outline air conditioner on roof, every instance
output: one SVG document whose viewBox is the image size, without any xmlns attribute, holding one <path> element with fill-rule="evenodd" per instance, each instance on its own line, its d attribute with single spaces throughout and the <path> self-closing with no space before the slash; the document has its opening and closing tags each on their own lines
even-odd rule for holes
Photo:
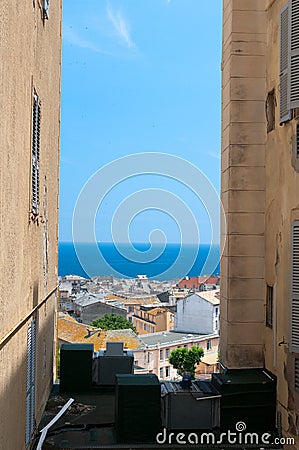
<svg viewBox="0 0 299 450">
<path fill-rule="evenodd" d="M 101 350 L 94 354 L 93 363 L 93 381 L 96 385 L 105 386 L 110 386 L 115 385 L 115 374 L 132 374 L 133 370 L 134 356 L 132 351 L 124 350 L 122 342 L 107 342 L 106 346 L 106 350 Z"/>
</svg>

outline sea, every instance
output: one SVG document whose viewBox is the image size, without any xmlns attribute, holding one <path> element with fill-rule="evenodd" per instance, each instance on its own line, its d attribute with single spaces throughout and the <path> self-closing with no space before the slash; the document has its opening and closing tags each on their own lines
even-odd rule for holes
<svg viewBox="0 0 299 450">
<path fill-rule="evenodd" d="M 191 244 L 167 244 L 163 247 L 158 244 L 153 244 L 151 248 L 148 243 L 125 244 L 103 243 L 98 243 L 95 252 L 95 245 L 88 243 L 81 243 L 76 245 L 72 242 L 59 242 L 58 267 L 59 276 L 63 276 L 73 274 L 88 278 L 95 276 L 103 276 L 112 275 L 117 278 L 134 278 L 139 274 L 147 275 L 148 278 L 163 281 L 189 276 L 189 277 L 208 274 L 220 274 L 220 268 L 219 261 L 220 259 L 220 249 L 219 245 L 200 244 L 199 246 Z"/>
</svg>

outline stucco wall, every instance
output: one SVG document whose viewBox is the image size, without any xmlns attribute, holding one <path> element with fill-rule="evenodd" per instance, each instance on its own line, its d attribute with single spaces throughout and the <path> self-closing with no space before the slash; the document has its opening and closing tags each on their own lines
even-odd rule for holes
<svg viewBox="0 0 299 450">
<path fill-rule="evenodd" d="M 266 149 L 266 196 L 265 219 L 265 283 L 274 287 L 274 305 L 273 324 L 272 328 L 265 327 L 265 359 L 266 367 L 278 376 L 278 411 L 282 413 L 283 428 L 285 433 L 292 435 L 298 434 L 297 428 L 299 405 L 299 396 L 294 387 L 294 359 L 297 355 L 290 353 L 290 295 L 291 229 L 292 221 L 299 218 L 299 175 L 295 167 L 299 165 L 296 156 L 296 126 L 299 120 L 295 118 L 281 126 L 279 124 L 279 84 L 280 50 L 280 10 L 288 3 L 284 0 L 278 0 L 274 2 L 267 1 L 267 32 L 267 79 L 266 94 L 274 89 L 277 104 L 275 126 L 274 130 L 267 134 Z"/>
<path fill-rule="evenodd" d="M 266 136 L 265 113 L 266 71 L 266 40 L 267 24 L 264 0 L 223 0 L 223 45 L 222 68 L 222 151 L 221 174 L 221 197 L 225 212 L 227 228 L 222 227 L 222 241 L 225 245 L 221 263 L 221 320 L 220 333 L 221 339 L 220 358 L 222 363 L 229 368 L 262 367 L 264 363 L 263 346 L 264 320 L 264 246 L 265 180 L 265 146 Z"/>
<path fill-rule="evenodd" d="M 214 332 L 213 321 L 213 305 L 207 301 L 201 298 L 195 294 L 190 296 L 177 302 L 177 310 L 175 314 L 175 331 L 185 332 L 189 333 L 193 333 L 210 334 Z"/>
<path fill-rule="evenodd" d="M 0 249 L 0 318 L 1 324 L 0 339 L 4 338 L 16 325 L 21 324 L 15 335 L 8 338 L 0 347 L 0 408 L 2 412 L 0 419 L 0 447 L 6 450 L 25 449 L 26 352 L 27 348 L 27 329 L 30 318 L 23 320 L 46 296 L 57 285 L 57 232 L 60 102 L 61 28 L 61 2 L 50 2 L 50 20 L 42 21 L 40 2 L 12 2 L 5 0 L 0 3 L 0 47 L 1 51 L 0 76 L 1 107 L 0 112 L 0 166 L 1 170 L 0 199 L 0 228 L 1 232 Z M 36 419 L 39 420 L 52 381 L 53 367 L 53 343 L 56 339 L 54 325 L 57 297 L 53 293 L 37 313 L 39 334 L 37 349 Z M 38 93 L 41 103 L 40 196 L 40 213 L 33 222 L 30 214 L 31 194 L 31 139 L 33 88 Z"/>
</svg>

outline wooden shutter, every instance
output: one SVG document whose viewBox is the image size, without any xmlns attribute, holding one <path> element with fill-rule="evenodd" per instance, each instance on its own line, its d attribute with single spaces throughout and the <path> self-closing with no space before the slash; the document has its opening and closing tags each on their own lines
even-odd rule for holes
<svg viewBox="0 0 299 450">
<path fill-rule="evenodd" d="M 34 320 L 28 325 L 27 336 L 27 369 L 26 392 L 26 446 L 28 445 L 31 439 L 35 426 L 35 372 L 36 350 L 36 320 Z"/>
<path fill-rule="evenodd" d="M 33 214 L 37 215 L 39 211 L 39 171 L 40 149 L 40 130 L 41 110 L 41 106 L 40 101 L 36 93 L 34 93 L 33 111 L 32 124 L 32 210 Z"/>
<path fill-rule="evenodd" d="M 291 256 L 291 346 L 290 350 L 293 352 L 299 353 L 299 220 L 292 223 Z"/>
<path fill-rule="evenodd" d="M 291 115 L 288 106 L 288 68 L 289 60 L 288 56 L 289 42 L 289 8 L 287 4 L 281 11 L 280 16 L 280 124 L 290 120 Z"/>
<path fill-rule="evenodd" d="M 290 45 L 289 54 L 289 89 L 288 96 L 289 94 L 288 109 L 294 109 L 299 107 L 299 0 L 290 0 L 289 30 L 289 41 Z"/>
</svg>

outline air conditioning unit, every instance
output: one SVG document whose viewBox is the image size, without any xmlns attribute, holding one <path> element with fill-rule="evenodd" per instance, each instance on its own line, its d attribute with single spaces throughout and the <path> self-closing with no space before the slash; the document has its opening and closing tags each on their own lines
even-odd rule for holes
<svg viewBox="0 0 299 450">
<path fill-rule="evenodd" d="M 132 374 L 133 372 L 134 355 L 132 351 L 124 350 L 122 342 L 107 342 L 106 346 L 106 350 L 102 350 L 94 354 L 93 363 L 93 383 L 100 386 L 111 386 L 115 385 L 115 374 Z"/>
<path fill-rule="evenodd" d="M 202 381 L 190 382 L 190 386 L 186 388 L 184 384 L 179 382 L 164 381 L 161 385 L 162 407 L 162 421 L 164 428 L 176 430 L 201 430 L 212 429 L 219 426 L 220 420 L 220 394 L 211 383 Z"/>
</svg>

